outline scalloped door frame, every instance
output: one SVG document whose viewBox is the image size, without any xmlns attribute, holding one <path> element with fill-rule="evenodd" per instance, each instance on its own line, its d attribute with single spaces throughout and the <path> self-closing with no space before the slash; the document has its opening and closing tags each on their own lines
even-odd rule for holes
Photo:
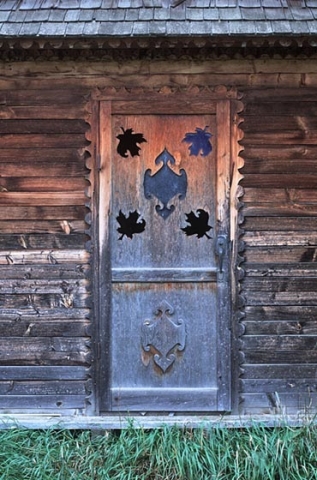
<svg viewBox="0 0 317 480">
<path fill-rule="evenodd" d="M 91 172 L 92 196 L 93 278 L 93 301 L 95 316 L 96 353 L 95 358 L 96 411 L 104 414 L 108 412 L 229 412 L 235 403 L 238 368 L 237 334 L 239 283 L 238 247 L 239 239 L 238 216 L 242 191 L 239 182 L 242 177 L 238 170 L 244 165 L 239 155 L 241 134 L 239 127 L 242 105 L 235 90 L 221 86 L 216 88 L 198 87 L 174 91 L 168 88 L 157 90 L 133 89 L 116 89 L 96 90 L 93 95 L 92 112 L 93 137 L 90 151 L 94 161 Z M 191 169 L 195 162 L 205 165 L 201 158 L 190 156 L 187 164 L 189 183 L 196 174 L 196 187 L 183 204 L 179 199 L 175 203 L 181 213 L 169 215 L 175 220 L 158 218 L 148 200 L 144 200 L 142 181 L 146 165 L 153 165 L 162 143 L 168 143 L 167 138 L 187 133 L 188 126 L 204 128 L 207 120 L 214 132 L 210 169 L 202 166 Z M 208 210 L 213 229 L 211 239 L 178 234 L 163 253 L 162 246 L 155 246 L 159 254 L 148 251 L 157 236 L 157 230 L 174 232 L 177 225 L 182 228 L 190 206 L 195 213 L 199 207 Z M 150 139 L 144 146 L 144 154 L 120 158 L 116 149 L 118 135 L 128 127 Z M 135 208 L 148 224 L 143 233 L 132 238 L 119 238 L 116 220 L 120 208 L 126 215 Z M 172 141 L 171 148 L 180 162 L 184 153 L 176 151 Z M 182 259 L 190 257 L 190 250 L 198 262 Z M 200 184 L 204 184 L 201 195 L 197 192 Z M 170 238 L 167 233 L 162 233 L 165 242 Z M 210 178 L 210 189 L 203 177 Z M 177 253 L 180 248 L 184 248 L 184 256 Z M 152 262 L 149 258 L 160 258 Z"/>
</svg>

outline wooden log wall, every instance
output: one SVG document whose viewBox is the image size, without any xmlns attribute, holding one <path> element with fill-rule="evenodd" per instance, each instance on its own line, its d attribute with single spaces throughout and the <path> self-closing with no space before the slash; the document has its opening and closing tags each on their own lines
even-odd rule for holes
<svg viewBox="0 0 317 480">
<path fill-rule="evenodd" d="M 245 301 L 244 333 L 240 343 L 240 368 L 233 369 L 235 412 L 242 414 L 308 411 L 316 405 L 317 369 L 317 293 L 317 189 L 317 66 L 314 58 L 291 58 L 231 59 L 227 58 L 154 60 L 94 61 L 78 56 L 79 60 L 35 61 L 3 62 L 0 66 L 0 197 L 2 215 L 0 219 L 0 407 L 8 411 L 29 411 L 33 408 L 48 411 L 88 412 L 91 385 L 90 372 L 91 360 L 89 320 L 89 254 L 86 249 L 86 186 L 85 151 L 86 141 L 85 105 L 91 91 L 98 86 L 141 86 L 234 85 L 243 93 L 244 113 L 244 200 L 245 277 L 242 284 Z"/>
<path fill-rule="evenodd" d="M 244 115 L 245 119 L 244 128 L 245 161 L 243 185 L 245 189 L 244 199 L 246 276 L 243 285 L 246 300 L 245 333 L 243 337 L 244 371 L 240 383 L 242 413 L 258 412 L 262 413 L 310 411 L 316 407 L 317 369 L 316 345 L 317 341 L 317 263 L 317 112 L 316 89 L 304 88 L 291 88 L 272 91 L 256 90 L 248 92 Z"/>
<path fill-rule="evenodd" d="M 90 352 L 88 294 L 87 283 L 88 255 L 84 245 L 87 241 L 85 217 L 87 213 L 85 191 L 87 187 L 85 162 L 87 141 L 84 134 L 89 127 L 85 121 L 85 100 L 80 90 L 55 88 L 52 84 L 50 90 L 15 88 L 0 91 L 0 355 L 0 408 L 8 412 L 15 411 L 80 412 L 85 410 L 90 393 Z"/>
</svg>

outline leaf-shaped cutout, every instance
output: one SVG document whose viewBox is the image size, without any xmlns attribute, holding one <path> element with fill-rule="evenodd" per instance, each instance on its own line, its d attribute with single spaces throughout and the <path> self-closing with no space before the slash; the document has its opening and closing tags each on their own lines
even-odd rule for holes
<svg viewBox="0 0 317 480">
<path fill-rule="evenodd" d="M 207 132 L 208 126 L 203 129 L 197 127 L 194 132 L 186 133 L 184 139 L 181 141 L 192 144 L 189 146 L 190 155 L 198 156 L 200 152 L 202 156 L 207 156 L 212 150 L 212 146 L 210 142 L 210 139 L 212 135 L 211 133 Z"/>
<path fill-rule="evenodd" d="M 137 211 L 129 212 L 129 214 L 127 217 L 120 209 L 119 214 L 116 218 L 120 226 L 117 230 L 121 235 L 118 240 L 122 240 L 125 235 L 132 240 L 134 234 L 142 233 L 145 229 L 146 223 L 144 219 L 139 222 L 140 215 Z"/>
<path fill-rule="evenodd" d="M 213 228 L 208 224 L 209 218 L 209 213 L 202 209 L 197 209 L 197 215 L 192 211 L 186 215 L 186 221 L 190 225 L 180 229 L 183 231 L 189 236 L 195 235 L 199 238 L 205 236 L 210 239 L 211 237 L 206 233 Z"/>
<path fill-rule="evenodd" d="M 129 151 L 132 157 L 139 156 L 139 151 L 142 149 L 136 144 L 140 144 L 146 141 L 142 133 L 134 133 L 132 128 L 125 130 L 122 126 L 121 129 L 123 133 L 118 135 L 116 138 L 120 141 L 117 147 L 117 151 L 120 156 L 127 158 L 128 156 L 127 152 Z"/>
</svg>

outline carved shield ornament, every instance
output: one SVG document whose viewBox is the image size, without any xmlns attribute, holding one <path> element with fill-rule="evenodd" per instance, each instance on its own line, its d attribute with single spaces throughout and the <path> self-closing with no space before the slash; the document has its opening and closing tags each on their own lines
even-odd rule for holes
<svg viewBox="0 0 317 480">
<path fill-rule="evenodd" d="M 184 321 L 179 318 L 175 324 L 171 317 L 174 313 L 174 309 L 169 303 L 164 300 L 161 305 L 159 305 L 153 313 L 157 317 L 153 320 L 144 320 L 141 330 L 141 344 L 145 352 L 154 351 L 153 359 L 156 365 L 165 373 L 169 367 L 173 364 L 176 358 L 175 352 L 185 350 L 186 331 Z"/>
</svg>

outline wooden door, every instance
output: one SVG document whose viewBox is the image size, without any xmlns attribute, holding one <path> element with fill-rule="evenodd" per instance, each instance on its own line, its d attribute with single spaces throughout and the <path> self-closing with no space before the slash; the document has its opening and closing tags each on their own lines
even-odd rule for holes
<svg viewBox="0 0 317 480">
<path fill-rule="evenodd" d="M 99 251 L 100 331 L 100 411 L 145 412 L 191 412 L 222 411 L 230 409 L 230 324 L 231 320 L 229 216 L 230 142 L 230 100 L 225 100 L 196 106 L 177 101 L 138 101 L 134 99 L 129 102 L 100 101 Z"/>
</svg>

